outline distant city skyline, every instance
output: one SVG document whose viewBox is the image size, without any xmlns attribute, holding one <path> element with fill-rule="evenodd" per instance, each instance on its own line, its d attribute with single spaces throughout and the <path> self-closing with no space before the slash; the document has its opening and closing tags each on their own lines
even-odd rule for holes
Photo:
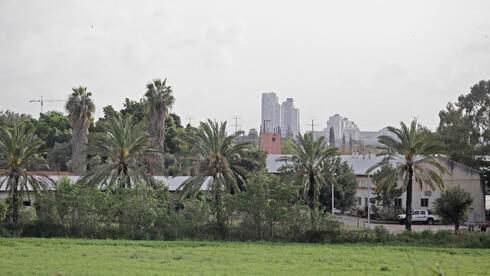
<svg viewBox="0 0 490 276">
<path fill-rule="evenodd" d="M 111 105 L 120 110 L 125 98 L 138 101 L 145 92 L 146 84 L 157 78 L 167 78 L 174 91 L 176 102 L 172 110 L 186 122 L 190 116 L 194 125 L 209 118 L 228 122 L 232 131 L 232 117 L 241 116 L 241 129 L 260 128 L 261 93 L 270 91 L 295 100 L 295 106 L 301 110 L 301 132 L 309 131 L 312 118 L 320 131 L 332 114 L 340 114 L 357 123 L 362 129 L 375 131 L 387 126 L 399 126 L 399 121 L 410 122 L 415 116 L 420 123 L 434 130 L 439 122 L 438 113 L 450 102 L 456 101 L 459 95 L 469 93 L 471 85 L 490 78 L 490 1 L 381 1 L 376 4 L 362 0 L 343 2 L 318 1 L 307 4 L 279 1 L 249 1 L 245 6 L 228 1 L 185 2 L 163 1 L 128 2 L 124 1 L 24 1 L 2 0 L 0 4 L 0 110 L 11 110 L 38 116 L 40 109 L 39 103 L 28 102 L 37 99 L 66 100 L 74 86 L 87 86 L 92 93 L 96 107 L 95 118 L 101 117 L 103 106 Z M 45 110 L 63 111 L 63 103 L 54 102 L 44 104 Z"/>
</svg>

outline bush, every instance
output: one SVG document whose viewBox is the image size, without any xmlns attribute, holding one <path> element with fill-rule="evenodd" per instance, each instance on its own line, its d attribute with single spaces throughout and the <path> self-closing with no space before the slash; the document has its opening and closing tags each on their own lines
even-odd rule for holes
<svg viewBox="0 0 490 276">
<path fill-rule="evenodd" d="M 0 201 L 0 221 L 1 223 L 4 219 L 5 220 L 8 210 L 8 207 L 6 203 Z"/>
</svg>

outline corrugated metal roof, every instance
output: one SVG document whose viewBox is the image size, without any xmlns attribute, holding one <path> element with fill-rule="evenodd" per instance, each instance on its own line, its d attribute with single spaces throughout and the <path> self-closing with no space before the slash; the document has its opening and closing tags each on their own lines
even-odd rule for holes
<svg viewBox="0 0 490 276">
<path fill-rule="evenodd" d="M 179 186 L 185 181 L 191 177 L 187 176 L 180 176 L 172 177 L 158 176 L 154 176 L 154 179 L 161 182 L 169 188 L 169 191 L 176 191 Z M 208 177 L 203 186 L 202 184 L 201 190 L 207 190 L 209 187 L 211 180 L 212 182 L 212 177 Z M 50 178 L 54 183 L 60 180 L 64 177 L 60 175 L 49 175 Z M 77 182 L 80 176 L 65 176 L 73 183 Z M 6 182 L 0 187 L 0 191 L 6 191 Z M 29 184 L 28 186 L 28 191 L 33 191 Z M 54 187 L 51 186 L 50 189 L 54 190 Z M 3 177 L 0 177 L 0 183 Z"/>
<path fill-rule="evenodd" d="M 340 157 L 342 161 L 346 161 L 354 170 L 355 174 L 360 175 L 365 175 L 366 171 L 372 166 L 378 162 L 382 160 L 383 157 L 372 154 L 363 156 L 361 155 L 341 155 Z M 291 155 L 279 154 L 268 154 L 266 160 L 266 167 L 269 173 L 278 173 L 280 167 L 286 162 L 282 161 L 278 161 L 279 158 Z"/>
</svg>

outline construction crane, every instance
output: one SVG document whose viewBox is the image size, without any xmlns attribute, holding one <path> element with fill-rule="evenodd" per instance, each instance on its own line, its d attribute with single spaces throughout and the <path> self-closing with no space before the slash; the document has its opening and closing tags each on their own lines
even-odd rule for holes
<svg viewBox="0 0 490 276">
<path fill-rule="evenodd" d="M 33 103 L 34 102 L 39 102 L 41 107 L 41 113 L 45 113 L 43 111 L 43 107 L 45 102 L 64 102 L 64 100 L 45 100 L 42 95 L 41 98 L 36 100 L 30 100 L 29 102 Z"/>
</svg>

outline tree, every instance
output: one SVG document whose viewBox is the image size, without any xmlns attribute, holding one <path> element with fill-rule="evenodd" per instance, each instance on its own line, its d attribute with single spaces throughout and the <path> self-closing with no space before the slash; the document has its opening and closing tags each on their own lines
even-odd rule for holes
<svg viewBox="0 0 490 276">
<path fill-rule="evenodd" d="M 294 182 L 301 185 L 303 192 L 303 198 L 308 204 L 311 211 L 316 212 L 318 209 L 318 201 L 321 189 L 327 182 L 334 183 L 335 181 L 330 167 L 327 166 L 329 161 L 338 154 L 337 148 L 327 148 L 324 142 L 324 137 L 315 140 L 310 132 L 303 135 L 299 134 L 291 150 L 291 156 L 286 156 L 279 159 L 281 161 L 285 161 L 286 165 L 281 168 L 281 172 L 286 176 L 292 178 Z M 314 221 L 312 212 L 312 223 Z"/>
<path fill-rule="evenodd" d="M 231 206 L 243 216 L 243 225 L 251 221 L 252 226 L 256 239 L 261 239 L 268 230 L 270 239 L 274 238 L 274 226 L 280 222 L 287 220 L 289 211 L 298 195 L 298 190 L 291 183 L 283 182 L 276 176 L 262 172 L 258 172 L 251 175 L 245 184 L 245 190 L 239 194 L 230 197 L 226 205 Z"/>
<path fill-rule="evenodd" d="M 350 133 L 349 140 L 349 150 L 351 154 L 353 151 L 353 145 L 352 136 Z"/>
<path fill-rule="evenodd" d="M 341 162 L 341 158 L 335 158 L 331 165 L 335 181 L 334 190 L 334 207 L 343 211 L 347 210 L 354 206 L 355 202 L 358 182 L 357 183 L 357 178 L 352 168 L 348 164 L 347 162 Z M 320 193 L 319 202 L 324 210 L 331 210 L 331 185 L 326 185 L 322 187 Z"/>
<path fill-rule="evenodd" d="M 381 203 L 383 207 L 386 207 L 388 212 L 389 212 L 392 205 L 395 199 L 400 197 L 404 191 L 400 188 L 396 188 L 396 182 L 390 190 L 381 187 L 375 190 L 375 200 Z M 386 164 L 381 166 L 379 170 L 373 175 L 373 181 L 376 186 L 382 185 L 383 179 L 388 175 L 392 175 L 394 172 L 394 168 L 390 164 Z"/>
<path fill-rule="evenodd" d="M 33 129 L 35 134 L 44 142 L 42 149 L 52 149 L 56 143 L 67 143 L 71 140 L 72 130 L 69 118 L 61 113 L 57 112 L 51 112 L 47 113 L 41 113 L 39 119 L 32 119 L 24 121 L 24 124 L 26 124 L 28 130 Z"/>
<path fill-rule="evenodd" d="M 467 218 L 467 212 L 473 201 L 471 194 L 460 187 L 461 186 L 456 185 L 447 188 L 435 202 L 435 213 L 441 216 L 444 222 L 449 223 L 453 223 L 455 226 L 455 231 L 457 234 L 459 230 L 459 226 L 465 222 Z"/>
<path fill-rule="evenodd" d="M 442 179 L 438 173 L 444 174 L 447 170 L 437 161 L 436 156 L 444 151 L 444 144 L 435 139 L 425 131 L 421 130 L 417 127 L 417 121 L 413 120 L 409 128 L 401 121 L 399 130 L 393 127 L 388 127 L 388 130 L 394 134 L 396 138 L 384 135 L 379 137 L 378 140 L 381 145 L 378 149 L 382 152 L 378 155 L 384 156 L 383 160 L 367 170 L 368 174 L 377 168 L 390 163 L 395 163 L 395 169 L 379 180 L 375 193 L 382 189 L 389 191 L 394 187 L 399 179 L 402 180 L 402 186 L 406 193 L 406 221 L 405 226 L 407 230 L 411 231 L 412 217 L 412 192 L 414 179 L 420 187 L 427 186 L 434 190 L 436 186 L 443 190 L 444 186 Z"/>
<path fill-rule="evenodd" d="M 472 87 L 468 95 L 462 95 L 458 97 L 458 101 L 456 104 L 460 109 L 464 111 L 466 117 L 468 118 L 472 128 L 471 133 L 470 141 L 472 145 L 481 144 L 488 144 L 490 141 L 489 129 L 490 119 L 490 81 L 481 81 Z"/>
<path fill-rule="evenodd" d="M 148 131 L 152 138 L 152 145 L 154 147 L 162 152 L 164 151 L 165 127 L 166 117 L 169 109 L 173 104 L 175 100 L 174 95 L 173 97 L 171 87 L 166 84 L 166 79 L 163 81 L 156 79 L 147 85 L 147 92 L 145 93 L 146 101 L 146 106 L 148 113 Z M 161 164 L 163 160 L 157 156 L 155 156 L 157 162 Z"/>
<path fill-rule="evenodd" d="M 121 114 L 116 117 L 111 117 L 103 126 L 105 132 L 92 134 L 88 147 L 87 153 L 94 156 L 89 163 L 89 170 L 83 176 L 81 181 L 91 186 L 107 185 L 110 188 L 130 188 L 136 183 L 145 183 L 146 185 L 155 186 L 156 182 L 148 173 L 145 166 L 145 158 L 150 154 L 157 154 L 158 150 L 151 145 L 149 134 L 145 131 L 145 127 L 143 123 L 136 124 L 132 116 L 124 117 Z"/>
<path fill-rule="evenodd" d="M 81 86 L 77 88 L 73 88 L 73 92 L 70 96 L 65 107 L 68 113 L 72 128 L 72 164 L 75 174 L 79 175 L 86 171 L 83 165 L 86 161 L 86 152 L 88 140 L 88 131 L 92 114 L 95 110 L 95 106 L 91 98 L 92 93 L 88 91 L 86 87 Z"/>
<path fill-rule="evenodd" d="M 3 126 L 9 128 L 13 128 L 14 124 L 19 124 L 25 121 L 32 119 L 33 118 L 29 115 L 16 113 L 12 111 L 7 110 L 5 111 L 0 111 L 0 126 Z"/>
<path fill-rule="evenodd" d="M 484 157 L 490 155 L 490 131 L 489 127 L 490 107 L 490 81 L 481 81 L 472 87 L 469 94 L 459 96 L 456 103 L 448 103 L 446 110 L 440 111 L 439 115 L 440 119 L 440 123 L 437 132 L 438 136 L 446 145 L 446 151 L 451 159 L 464 164 L 475 169 L 485 171 L 487 187 L 490 187 L 490 161 Z"/>
<path fill-rule="evenodd" d="M 243 133 L 239 131 L 231 135 L 227 135 L 226 130 L 226 122 L 219 123 L 209 120 L 205 123 L 201 121 L 200 128 L 195 132 L 190 133 L 183 138 L 191 148 L 192 155 L 190 163 L 191 170 L 197 173 L 184 182 L 178 189 L 181 190 L 181 199 L 189 195 L 194 196 L 199 192 L 201 188 L 207 181 L 208 177 L 211 177 L 212 181 L 208 183 L 208 187 L 214 196 L 216 210 L 217 226 L 223 238 L 226 234 L 226 230 L 224 218 L 223 197 L 223 193 L 238 193 L 241 191 L 239 187 L 237 179 L 243 181 L 244 176 L 239 173 L 245 169 L 238 164 L 246 158 L 245 154 L 249 149 L 249 143 L 233 143 Z"/>
<path fill-rule="evenodd" d="M 12 200 L 12 222 L 15 228 L 18 222 L 20 202 L 24 193 L 28 192 L 30 188 L 38 195 L 41 191 L 47 188 L 50 179 L 44 175 L 36 176 L 29 174 L 26 168 L 34 163 L 37 164 L 47 165 L 42 155 L 41 147 L 43 142 L 34 135 L 33 131 L 27 131 L 25 126 L 15 123 L 11 131 L 5 127 L 0 127 L 0 155 L 1 159 L 5 164 L 6 170 L 0 171 L 0 187 L 4 187 L 9 191 L 9 195 Z"/>
<path fill-rule="evenodd" d="M 331 127 L 329 131 L 329 144 L 330 146 L 335 147 L 335 136 L 333 127 Z"/>
</svg>

